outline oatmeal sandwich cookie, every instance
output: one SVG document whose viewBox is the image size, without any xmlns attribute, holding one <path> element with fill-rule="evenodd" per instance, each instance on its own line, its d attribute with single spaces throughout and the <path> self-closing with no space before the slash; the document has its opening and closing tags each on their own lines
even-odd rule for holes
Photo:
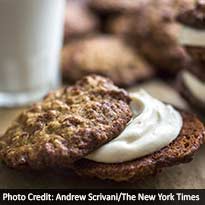
<svg viewBox="0 0 205 205">
<path fill-rule="evenodd" d="M 9 167 L 18 168 L 23 168 L 28 167 L 34 169 L 41 169 L 51 167 L 57 168 L 62 167 L 67 167 L 75 161 L 85 156 L 107 142 L 119 135 L 124 129 L 131 118 L 132 114 L 129 106 L 130 98 L 126 92 L 122 89 L 117 88 L 111 81 L 105 78 L 97 76 L 89 76 L 82 79 L 72 86 L 60 89 L 47 95 L 42 102 L 35 104 L 30 108 L 22 113 L 18 117 L 7 130 L 0 139 L 0 157 Z"/>
<path fill-rule="evenodd" d="M 0 139 L 0 157 L 9 167 L 16 168 L 28 168 L 35 169 L 56 168 L 54 169 L 62 168 L 66 169 L 71 168 L 79 175 L 119 181 L 126 181 L 133 182 L 155 174 L 165 167 L 183 163 L 189 162 L 202 143 L 205 132 L 204 126 L 195 116 L 176 109 L 152 97 L 144 91 L 140 90 L 129 94 L 125 91 L 116 87 L 111 81 L 103 77 L 93 75 L 85 77 L 72 86 L 60 89 L 47 95 L 42 102 L 35 104 L 19 116 Z"/>
<path fill-rule="evenodd" d="M 180 84 L 179 88 L 182 94 L 191 105 L 201 111 L 205 112 L 205 1 L 198 0 L 194 9 L 188 10 L 182 13 L 178 16 L 178 20 L 181 28 L 179 35 L 179 41 L 184 48 L 185 48 L 187 52 L 190 56 L 192 60 L 192 64 L 185 70 L 180 74 L 179 80 L 179 84 Z"/>
<path fill-rule="evenodd" d="M 130 105 L 133 113 L 133 118 L 120 135 L 91 153 L 83 159 L 75 162 L 73 168 L 77 174 L 83 176 L 96 177 L 102 179 L 108 179 L 120 182 L 123 181 L 134 182 L 156 174 L 163 168 L 191 161 L 194 154 L 203 142 L 203 138 L 205 135 L 205 129 L 202 123 L 192 114 L 177 110 L 171 106 L 163 103 L 152 97 L 144 91 L 139 91 L 130 95 L 132 100 Z"/>
<path fill-rule="evenodd" d="M 93 74 L 97 74 L 102 75 L 108 77 L 116 84 L 120 86 L 125 86 L 132 85 L 133 83 L 147 79 L 153 76 L 154 73 L 152 67 L 141 57 L 136 53 L 119 38 L 113 36 L 107 35 L 102 35 L 82 40 L 76 41 L 68 45 L 63 49 L 62 56 L 62 61 L 61 65 L 63 74 L 63 78 L 69 83 L 75 82 L 85 75 Z"/>
<path fill-rule="evenodd" d="M 127 12 L 133 12 L 137 10 L 144 2 L 151 1 L 149 0 L 91 0 L 89 5 L 92 10 L 99 14 L 117 14 Z"/>
<path fill-rule="evenodd" d="M 105 14 L 119 14 L 135 12 L 143 6 L 155 6 L 159 9 L 161 9 L 164 5 L 172 8 L 173 9 L 173 13 L 177 13 L 179 9 L 180 11 L 183 10 L 189 6 L 194 1 L 192 0 L 91 0 L 90 2 L 90 6 L 96 13 Z"/>
</svg>

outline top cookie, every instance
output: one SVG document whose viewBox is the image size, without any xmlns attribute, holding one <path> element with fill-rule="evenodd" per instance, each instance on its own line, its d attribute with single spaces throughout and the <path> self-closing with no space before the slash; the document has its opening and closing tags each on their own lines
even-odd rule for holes
<svg viewBox="0 0 205 205">
<path fill-rule="evenodd" d="M 47 95 L 43 101 L 34 105 L 19 116 L 8 129 L 5 134 L 1 137 L 0 144 L 0 154 L 1 158 L 8 166 L 17 168 L 26 167 L 30 167 L 34 169 L 40 169 L 48 167 L 67 167 L 71 163 L 86 155 L 113 138 L 118 136 L 122 131 L 131 118 L 132 114 L 129 105 L 130 98 L 125 91 L 114 86 L 112 82 L 105 78 L 97 76 L 88 76 L 79 81 L 73 86 L 58 90 Z"/>
</svg>

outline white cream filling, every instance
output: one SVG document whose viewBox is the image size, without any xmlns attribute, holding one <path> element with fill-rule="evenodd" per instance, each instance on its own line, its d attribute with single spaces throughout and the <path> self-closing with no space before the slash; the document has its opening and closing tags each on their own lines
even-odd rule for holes
<svg viewBox="0 0 205 205">
<path fill-rule="evenodd" d="M 102 146 L 98 149 L 87 156 L 86 158 L 97 162 L 110 163 L 118 163 L 133 160 L 138 158 L 152 153 L 159 150 L 167 145 L 171 142 L 178 136 L 183 124 L 182 118 L 180 114 L 171 106 L 167 105 L 152 97 L 147 93 L 143 90 L 130 94 L 132 99 L 131 107 L 133 114 L 133 119 L 129 122 L 127 126 L 121 134 L 116 138 Z"/>
<path fill-rule="evenodd" d="M 185 85 L 189 90 L 198 100 L 202 101 L 202 103 L 205 103 L 205 82 L 203 82 L 195 76 L 189 72 L 187 71 L 183 71 L 182 75 Z"/>
<path fill-rule="evenodd" d="M 203 30 L 196 29 L 180 24 L 179 23 L 180 30 L 178 36 L 178 40 L 180 44 L 190 46 L 201 46 L 201 47 L 205 46 L 205 29 Z"/>
</svg>

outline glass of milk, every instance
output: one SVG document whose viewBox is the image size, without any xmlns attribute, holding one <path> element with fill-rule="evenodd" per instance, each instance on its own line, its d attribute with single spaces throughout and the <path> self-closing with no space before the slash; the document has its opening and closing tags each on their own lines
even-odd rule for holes
<svg viewBox="0 0 205 205">
<path fill-rule="evenodd" d="M 39 100 L 50 90 L 56 88 L 60 82 L 60 77 L 59 60 L 62 43 L 65 0 L 0 0 L 0 106 L 8 106 L 6 107 L 24 105 Z"/>
</svg>

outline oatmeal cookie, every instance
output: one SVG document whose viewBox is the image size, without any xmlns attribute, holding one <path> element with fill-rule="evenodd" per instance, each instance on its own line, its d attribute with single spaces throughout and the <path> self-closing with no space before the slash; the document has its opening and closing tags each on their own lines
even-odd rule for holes
<svg viewBox="0 0 205 205">
<path fill-rule="evenodd" d="M 18 168 L 28 167 L 34 169 L 41 169 L 51 167 L 57 168 L 70 166 L 70 164 L 86 155 L 120 134 L 132 117 L 132 113 L 129 106 L 130 98 L 128 94 L 122 89 L 117 88 L 110 80 L 99 76 L 87 76 L 82 79 L 72 86 L 60 89 L 47 95 L 42 102 L 35 104 L 30 108 L 22 113 L 20 115 L 7 130 L 0 139 L 0 157 L 9 167 Z"/>
</svg>

